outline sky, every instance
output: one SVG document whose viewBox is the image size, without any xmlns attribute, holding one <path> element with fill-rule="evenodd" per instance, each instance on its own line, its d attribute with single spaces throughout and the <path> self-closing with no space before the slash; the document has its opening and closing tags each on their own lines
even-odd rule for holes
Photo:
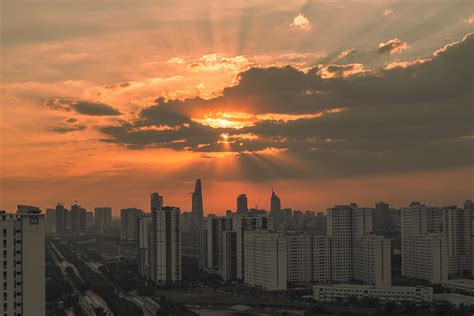
<svg viewBox="0 0 474 316">
<path fill-rule="evenodd" d="M 272 187 L 281 198 L 283 207 L 321 211 L 333 205 L 355 202 L 367 207 L 382 199 L 399 208 L 416 199 L 430 205 L 459 205 L 474 194 L 473 99 L 474 8 L 471 1 L 333 0 L 306 1 L 260 0 L 172 0 L 148 1 L 96 0 L 5 0 L 1 1 L 0 209 L 14 210 L 17 204 L 29 204 L 48 209 L 63 201 L 67 206 L 77 201 L 85 208 L 111 206 L 116 215 L 121 208 L 138 207 L 148 210 L 150 192 L 160 192 L 166 203 L 189 211 L 195 179 L 202 178 L 205 213 L 221 213 L 236 208 L 236 196 L 246 192 L 250 207 L 268 208 Z"/>
</svg>

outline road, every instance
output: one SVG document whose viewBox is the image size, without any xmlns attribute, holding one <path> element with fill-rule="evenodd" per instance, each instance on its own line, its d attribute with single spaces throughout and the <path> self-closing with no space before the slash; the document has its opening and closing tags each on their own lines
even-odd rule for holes
<svg viewBox="0 0 474 316">
<path fill-rule="evenodd" d="M 90 268 L 95 272 L 100 274 L 106 279 L 113 285 L 115 290 L 120 297 L 124 298 L 129 301 L 141 308 L 144 316 L 154 316 L 160 307 L 156 301 L 151 298 L 129 293 L 123 290 L 116 285 L 101 272 L 99 268 L 102 264 L 94 261 L 82 252 L 78 252 L 77 257 L 81 260 Z"/>
<path fill-rule="evenodd" d="M 66 260 L 59 250 L 55 246 L 51 241 L 49 244 L 52 250 L 52 256 L 55 263 L 60 269 L 61 272 L 66 281 L 69 283 L 75 295 L 78 295 L 79 304 L 81 307 L 85 315 L 90 316 L 96 316 L 95 308 L 102 307 L 106 313 L 108 311 L 110 315 L 112 315 L 106 302 L 98 295 L 92 291 L 87 291 L 84 296 L 71 279 L 69 275 L 66 270 L 67 266 L 68 267 L 72 268 L 75 273 L 80 280 L 84 281 L 75 266 Z M 61 262 L 58 258 L 61 258 Z"/>
</svg>

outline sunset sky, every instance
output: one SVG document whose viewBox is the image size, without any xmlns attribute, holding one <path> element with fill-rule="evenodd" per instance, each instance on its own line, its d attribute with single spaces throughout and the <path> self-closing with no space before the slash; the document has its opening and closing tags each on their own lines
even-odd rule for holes
<svg viewBox="0 0 474 316">
<path fill-rule="evenodd" d="M 474 9 L 471 0 L 455 1 L 321 0 L 317 1 L 259 0 L 184 0 L 134 1 L 112 0 L 6 0 L 1 2 L 0 209 L 14 210 L 17 204 L 32 204 L 47 209 L 62 200 L 68 207 L 76 200 L 86 208 L 112 206 L 116 215 L 122 207 L 148 208 L 150 192 L 160 192 L 166 203 L 189 211 L 195 178 L 202 178 L 205 213 L 219 213 L 235 208 L 237 194 L 247 193 L 250 207 L 268 208 L 272 187 L 280 197 L 284 208 L 323 210 L 335 204 L 356 202 L 366 207 L 381 199 L 399 207 L 417 199 L 428 204 L 459 204 L 474 195 L 473 161 Z"/>
</svg>

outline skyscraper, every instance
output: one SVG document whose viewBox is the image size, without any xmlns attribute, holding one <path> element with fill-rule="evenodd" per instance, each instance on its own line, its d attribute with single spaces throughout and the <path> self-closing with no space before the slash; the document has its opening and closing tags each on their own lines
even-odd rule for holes
<svg viewBox="0 0 474 316">
<path fill-rule="evenodd" d="M 249 210 L 248 209 L 248 205 L 247 198 L 246 194 L 240 194 L 237 198 L 237 214 L 247 214 Z"/>
<path fill-rule="evenodd" d="M 273 220 L 273 224 L 276 229 L 280 227 L 282 220 L 281 203 L 280 199 L 275 193 L 272 188 L 271 202 L 270 209 L 270 214 Z"/>
<path fill-rule="evenodd" d="M 137 218 L 137 256 L 138 270 L 139 274 L 146 278 L 150 278 L 151 262 L 151 253 L 150 249 L 151 243 L 151 229 L 152 219 L 149 213 L 141 217 Z"/>
<path fill-rule="evenodd" d="M 56 207 L 56 232 L 59 233 L 64 233 L 68 228 L 68 223 L 67 218 L 68 216 L 67 211 L 62 203 L 58 203 Z"/>
<path fill-rule="evenodd" d="M 159 195 L 160 194 L 155 192 L 151 194 L 151 198 L 150 211 L 151 212 L 155 209 L 161 209 L 163 206 L 163 197 Z"/>
<path fill-rule="evenodd" d="M 16 214 L 7 214 L 3 211 L 0 216 L 0 229 L 3 233 L 3 242 L 0 247 L 3 254 L 3 272 L 0 276 L 0 280 L 3 285 L 3 295 L 0 295 L 0 314 L 5 315 L 36 315 L 41 316 L 45 315 L 45 220 L 39 209 L 35 207 L 24 205 L 18 205 L 18 210 Z"/>
<path fill-rule="evenodd" d="M 181 245 L 180 222 L 180 208 L 172 207 L 167 206 L 159 209 L 153 209 L 152 214 L 151 239 L 151 280 L 157 283 L 168 282 L 173 282 L 181 280 Z"/>
<path fill-rule="evenodd" d="M 134 208 L 121 209 L 121 240 L 126 240 L 131 241 L 136 240 L 137 236 L 137 223 L 138 225 L 137 219 L 142 216 L 143 213 L 141 209 Z"/>
<path fill-rule="evenodd" d="M 100 230 L 104 230 L 110 227 L 112 218 L 112 209 L 109 207 L 97 207 L 94 209 L 95 217 L 95 224 L 96 228 Z"/>
<path fill-rule="evenodd" d="M 377 233 L 383 232 L 390 229 L 390 225 L 391 221 L 390 216 L 390 211 L 389 204 L 382 201 L 376 203 L 375 207 L 374 216 L 373 221 L 374 219 L 374 231 Z"/>
<path fill-rule="evenodd" d="M 194 191 L 192 194 L 192 212 L 193 224 L 194 228 L 199 229 L 201 226 L 202 221 L 203 217 L 203 201 L 201 184 L 201 180 L 199 178 L 196 182 Z"/>
<path fill-rule="evenodd" d="M 86 210 L 79 205 L 75 204 L 71 206 L 71 233 L 76 234 L 80 234 L 85 232 L 86 226 Z"/>
</svg>

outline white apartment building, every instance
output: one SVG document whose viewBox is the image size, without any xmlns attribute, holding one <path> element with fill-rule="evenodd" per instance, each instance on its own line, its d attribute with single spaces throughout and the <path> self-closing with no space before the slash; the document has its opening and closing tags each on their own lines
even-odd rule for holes
<svg viewBox="0 0 474 316">
<path fill-rule="evenodd" d="M 237 279 L 244 279 L 245 256 L 244 253 L 244 232 L 250 231 L 261 230 L 273 230 L 273 223 L 272 218 L 268 215 L 259 215 L 255 216 L 243 215 L 232 215 L 232 221 L 233 229 L 237 234 Z"/>
<path fill-rule="evenodd" d="M 448 278 L 448 241 L 445 235 L 442 234 L 441 216 L 442 212 L 438 207 L 428 207 L 418 202 L 412 202 L 410 206 L 401 210 L 401 222 L 402 274 L 403 276 L 427 280 L 433 283 L 440 283 Z"/>
<path fill-rule="evenodd" d="M 327 234 L 331 239 L 331 278 L 332 282 L 346 282 L 354 278 L 354 270 L 358 271 L 358 265 L 367 260 L 360 257 L 364 255 L 364 249 L 358 249 L 360 243 L 360 238 L 373 232 L 373 216 L 374 210 L 371 208 L 360 208 L 354 203 L 349 205 L 338 205 L 327 210 Z M 380 255 L 385 252 L 379 252 Z"/>
<path fill-rule="evenodd" d="M 331 282 L 332 259 L 332 245 L 331 238 L 327 236 L 313 236 L 311 271 L 311 282 L 320 283 L 327 283 Z"/>
<path fill-rule="evenodd" d="M 305 233 L 297 233 L 291 232 L 286 234 L 287 242 L 287 276 L 288 282 L 295 283 L 328 283 L 331 279 L 331 241 L 329 237 L 313 235 Z"/>
<path fill-rule="evenodd" d="M 417 304 L 428 303 L 433 303 L 433 289 L 430 287 L 378 287 L 371 285 L 336 284 L 338 285 L 317 285 L 313 286 L 313 293 L 315 301 L 323 303 L 337 303 L 347 301 L 350 299 L 364 300 L 365 299 L 375 299 L 382 303 L 391 302 L 398 304 L 405 302 Z"/>
<path fill-rule="evenodd" d="M 0 231 L 2 232 L 3 240 L 1 247 L 3 262 L 3 272 L 1 275 L 1 281 L 3 285 L 3 295 L 0 295 L 0 315 L 9 315 L 41 316 L 45 315 L 45 219 L 38 208 L 19 204 L 17 214 L 12 214 L 0 213 Z"/>
<path fill-rule="evenodd" d="M 447 238 L 448 246 L 448 273 L 449 277 L 463 276 L 463 272 L 472 270 L 471 237 L 471 211 L 459 208 L 455 206 L 451 206 L 441 208 L 441 227 L 442 235 Z"/>
<path fill-rule="evenodd" d="M 128 208 L 124 209 L 121 209 L 121 240 L 131 241 L 135 241 L 137 237 L 137 223 L 138 218 L 142 216 L 143 214 L 142 210 L 135 208 Z"/>
<path fill-rule="evenodd" d="M 375 285 L 378 287 L 384 287 L 391 286 L 391 241 L 382 236 L 370 235 L 366 235 L 361 237 L 356 238 L 354 242 L 352 262 L 353 260 L 353 279 L 363 282 L 370 285 Z"/>
<path fill-rule="evenodd" d="M 151 280 L 157 283 L 166 282 L 175 282 L 181 280 L 181 245 L 180 222 L 180 212 L 179 208 L 173 207 L 163 207 L 159 209 L 153 209 L 152 214 L 151 237 Z"/>
<path fill-rule="evenodd" d="M 138 270 L 139 274 L 146 278 L 150 278 L 151 264 L 151 255 L 150 251 L 151 243 L 151 230 L 152 220 L 151 216 L 143 216 L 137 219 L 137 256 Z"/>
<path fill-rule="evenodd" d="M 260 230 L 258 231 L 246 231 L 244 235 L 245 240 L 244 245 L 245 271 L 244 282 L 252 286 L 260 287 L 269 290 L 287 290 L 287 244 L 286 237 L 282 234 Z"/>
<path fill-rule="evenodd" d="M 448 279 L 448 247 L 446 238 L 442 237 L 437 234 L 429 234 L 425 235 L 418 235 L 412 236 L 403 241 L 404 249 L 402 250 L 402 262 L 404 262 L 404 266 L 402 268 L 402 275 L 408 277 L 426 280 L 434 284 L 438 284 Z M 406 259 L 403 259 L 404 254 Z"/>
</svg>

